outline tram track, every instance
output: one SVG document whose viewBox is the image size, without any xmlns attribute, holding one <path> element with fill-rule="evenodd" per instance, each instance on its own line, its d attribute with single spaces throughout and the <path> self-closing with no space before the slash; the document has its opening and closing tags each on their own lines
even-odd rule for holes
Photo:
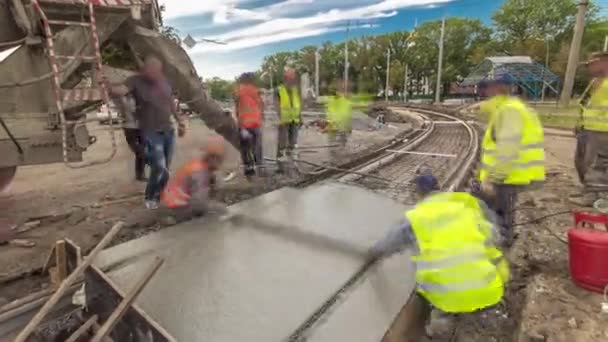
<svg viewBox="0 0 608 342">
<path fill-rule="evenodd" d="M 442 191 L 455 191 L 462 185 L 472 167 L 478 153 L 478 133 L 470 124 L 451 115 L 430 110 L 412 109 L 425 119 L 424 127 L 400 143 L 385 149 L 377 156 L 347 171 L 330 177 L 331 180 L 352 184 L 382 193 L 404 204 L 414 204 L 414 190 L 412 183 L 419 167 L 423 165 L 431 168 L 441 184 Z M 306 341 L 313 328 L 324 321 L 324 317 L 342 301 L 346 299 L 348 295 L 366 275 L 378 264 L 378 260 L 369 260 L 339 289 L 312 314 L 286 341 Z M 401 341 L 406 334 L 412 339 L 407 341 L 417 341 L 415 335 L 421 331 L 421 325 L 424 321 L 426 307 L 419 300 L 414 291 L 385 336 L 383 342 Z M 366 173 L 373 174 L 373 178 L 361 176 Z M 437 123 L 433 118 L 440 118 Z"/>
<path fill-rule="evenodd" d="M 477 153 L 477 132 L 467 123 L 450 115 L 434 111 L 410 108 L 409 110 L 419 113 L 425 120 L 423 127 L 403 135 L 391 143 L 353 161 L 348 164 L 341 166 L 341 170 L 317 169 L 307 177 L 291 185 L 302 188 L 321 181 L 331 180 L 352 184 L 383 193 L 402 203 L 413 204 L 413 191 L 412 182 L 420 165 L 425 165 L 434 170 L 444 190 L 453 191 L 461 185 L 472 165 Z M 339 289 L 312 314 L 287 340 L 292 341 L 306 341 L 307 332 L 319 323 L 329 311 L 345 298 L 347 294 L 366 274 L 376 264 L 373 260 L 362 267 Z M 48 295 L 44 294 L 32 294 L 32 301 L 21 300 L 19 306 L 13 305 L 10 309 L 0 308 L 0 331 L 4 325 L 23 321 L 42 304 Z M 399 319 L 394 323 L 405 322 L 407 326 L 420 315 L 411 309 L 417 304 L 410 301 L 402 311 L 409 317 Z M 366 173 L 373 174 L 390 182 L 383 182 L 377 179 L 371 179 L 361 175 Z M 455 157 L 436 156 L 432 154 L 451 154 Z M 405 152 L 414 152 L 417 154 L 409 154 Z M 353 171 L 360 173 L 356 176 Z"/>
</svg>

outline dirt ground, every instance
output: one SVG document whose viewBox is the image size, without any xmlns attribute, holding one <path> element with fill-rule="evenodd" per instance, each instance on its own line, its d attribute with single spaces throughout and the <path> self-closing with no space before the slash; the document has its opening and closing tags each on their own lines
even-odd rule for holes
<svg viewBox="0 0 608 342">
<path fill-rule="evenodd" d="M 10 187 L 0 195 L 0 218 L 20 228 L 27 222 L 32 223 L 33 228 L 18 235 L 17 238 L 30 240 L 37 245 L 32 248 L 21 248 L 8 245 L 0 246 L 0 305 L 7 300 L 11 300 L 47 286 L 47 278 L 38 274 L 54 242 L 67 237 L 87 251 L 119 220 L 127 222 L 116 243 L 141 236 L 162 228 L 156 217 L 143 208 L 143 191 L 146 184 L 134 181 L 133 158 L 122 133 L 118 130 L 116 137 L 119 148 L 116 157 L 109 163 L 88 168 L 72 170 L 61 164 L 21 167 Z M 221 178 L 235 172 L 237 176 L 228 181 L 220 183 L 219 199 L 229 204 L 269 190 L 289 180 L 286 176 L 274 176 L 249 183 L 240 173 L 240 154 L 233 148 L 229 148 L 226 162 L 221 173 Z M 410 124 L 392 124 L 379 130 L 371 129 L 374 121 L 367 117 L 357 117 L 355 129 L 346 149 L 339 154 L 340 159 L 348 159 L 375 146 L 386 144 L 398 134 L 409 128 Z M 210 132 L 199 119 L 194 119 L 190 121 L 187 137 L 178 140 L 172 165 L 173 171 L 196 154 Z M 97 135 L 99 141 L 84 155 L 87 160 L 104 157 L 109 153 L 111 145 L 107 126 L 94 126 L 92 135 Z M 327 138 L 314 127 L 303 127 L 300 132 L 300 147 L 327 145 Z M 276 153 L 276 126 L 269 120 L 264 131 L 264 156 L 273 158 Z M 328 148 L 302 150 L 300 158 L 318 163 L 326 163 L 329 159 Z M 23 278 L 33 273 L 34 277 Z"/>
<path fill-rule="evenodd" d="M 511 264 L 511 281 L 503 303 L 496 307 L 473 315 L 460 317 L 453 333 L 446 341 L 509 341 L 526 342 L 531 341 L 566 342 L 608 341 L 608 315 L 601 315 L 600 305 L 603 300 L 602 296 L 576 287 L 570 279 L 568 264 L 568 245 L 557 239 L 553 234 L 566 242 L 568 230 L 573 226 L 573 218 L 571 214 L 564 214 L 545 219 L 537 223 L 517 226 L 518 240 L 507 254 Z M 578 209 L 567 201 L 571 194 L 580 193 L 581 189 L 573 165 L 575 142 L 574 138 L 563 136 L 546 136 L 546 144 L 548 175 L 544 189 L 522 195 L 518 202 L 516 222 L 523 223 L 555 213 Z"/>
</svg>

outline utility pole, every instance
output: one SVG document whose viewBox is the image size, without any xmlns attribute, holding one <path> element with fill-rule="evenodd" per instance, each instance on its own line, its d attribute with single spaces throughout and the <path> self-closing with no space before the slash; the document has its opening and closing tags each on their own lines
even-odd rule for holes
<svg viewBox="0 0 608 342">
<path fill-rule="evenodd" d="M 541 93 L 541 102 L 545 102 L 546 83 L 545 78 L 545 74 L 546 70 L 549 70 L 549 57 L 550 51 L 549 38 L 548 36 L 545 38 L 546 42 L 546 46 L 545 65 L 545 69 L 543 70 L 542 77 L 542 81 L 543 83 Z"/>
<path fill-rule="evenodd" d="M 403 99 L 404 103 L 407 103 L 408 97 L 408 84 L 409 68 L 409 64 L 406 64 L 405 67 L 404 78 L 403 95 Z"/>
<path fill-rule="evenodd" d="M 589 0 L 580 0 L 574 29 L 574 33 L 570 49 L 566 73 L 562 92 L 560 102 L 562 106 L 566 106 L 569 104 L 572 94 L 578 63 L 579 62 L 581 45 L 585 26 L 585 18 L 589 4 Z"/>
<path fill-rule="evenodd" d="M 347 26 L 346 38 L 345 43 L 345 47 L 344 56 L 345 60 L 344 65 L 344 93 L 348 95 L 348 76 L 349 78 L 348 72 L 349 66 L 348 51 L 349 35 L 350 25 L 350 21 L 348 21 Z"/>
<path fill-rule="evenodd" d="M 606 35 L 605 38 L 603 51 L 606 52 L 608 52 L 608 35 Z"/>
<path fill-rule="evenodd" d="M 270 85 L 271 91 L 274 91 L 273 80 L 273 69 L 270 69 Z"/>
<path fill-rule="evenodd" d="M 391 57 L 391 53 L 390 46 L 387 51 L 387 67 L 386 71 L 387 75 L 386 76 L 385 95 L 385 101 L 389 102 L 388 101 L 388 94 L 390 83 L 390 67 Z"/>
<path fill-rule="evenodd" d="M 446 20 L 443 16 L 442 22 L 441 33 L 439 45 L 439 56 L 438 65 L 437 80 L 435 98 L 435 103 L 440 103 L 441 99 L 441 83 L 443 63 L 443 54 L 444 46 L 445 30 Z"/>
<path fill-rule="evenodd" d="M 320 95 L 319 82 L 319 60 L 320 56 L 318 48 L 315 52 L 315 92 L 317 99 L 318 99 Z"/>
</svg>

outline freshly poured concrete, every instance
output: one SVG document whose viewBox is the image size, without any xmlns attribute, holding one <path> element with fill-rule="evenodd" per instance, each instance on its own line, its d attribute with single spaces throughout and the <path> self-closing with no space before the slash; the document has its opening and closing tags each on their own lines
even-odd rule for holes
<svg viewBox="0 0 608 342">
<path fill-rule="evenodd" d="M 409 252 L 391 257 L 384 261 L 368 273 L 364 279 L 347 295 L 345 300 L 340 303 L 327 315 L 327 319 L 311 329 L 307 335 L 308 341 L 321 342 L 350 341 L 354 342 L 381 341 L 389 327 L 408 300 L 410 295 L 414 289 L 413 275 Z"/>
<path fill-rule="evenodd" d="M 180 341 L 281 341 L 287 337 L 342 286 L 366 261 L 360 253 L 366 250 L 403 217 L 403 207 L 388 199 L 362 189 L 336 184 L 325 184 L 301 190 L 283 189 L 231 207 L 233 211 L 256 217 L 256 224 L 215 222 L 203 219 L 183 224 L 106 250 L 98 259 L 98 265 L 119 265 L 110 275 L 125 290 L 132 286 L 156 256 L 164 257 L 165 264 L 144 290 L 138 299 L 139 306 Z M 314 338 L 325 341 L 370 341 L 359 337 L 381 336 L 406 301 L 413 285 L 411 265 L 402 257 L 388 260 L 356 289 L 346 300 L 333 309 L 326 323 L 314 327 Z M 262 226 L 259 221 L 271 222 L 272 229 Z"/>
</svg>

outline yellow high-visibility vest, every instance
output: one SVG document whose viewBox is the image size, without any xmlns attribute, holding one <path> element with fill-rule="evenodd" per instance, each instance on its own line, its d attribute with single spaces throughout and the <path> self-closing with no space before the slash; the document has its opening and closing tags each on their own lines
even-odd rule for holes
<svg viewBox="0 0 608 342">
<path fill-rule="evenodd" d="M 602 132 L 608 132 L 608 78 L 602 81 L 598 87 L 593 93 L 590 98 L 589 101 L 583 110 L 583 124 L 585 129 L 588 130 Z"/>
<path fill-rule="evenodd" d="M 502 96 L 492 100 L 485 108 L 490 111 L 488 126 L 482 144 L 481 170 L 479 176 L 479 181 L 484 181 L 489 178 L 491 172 L 497 172 L 503 175 L 502 184 L 517 185 L 526 185 L 536 182 L 541 182 L 545 180 L 545 171 L 544 160 L 545 160 L 543 127 L 536 113 L 530 109 L 518 98 Z M 512 114 L 519 115 L 522 123 L 522 131 L 515 134 L 512 142 L 517 150 L 517 156 L 503 156 L 497 149 L 494 129 L 501 129 L 495 125 L 502 120 L 499 116 L 506 112 Z M 502 162 L 509 162 L 504 165 L 509 165 L 508 169 L 496 169 Z M 505 158 L 514 158 L 511 160 L 502 160 Z"/>
<path fill-rule="evenodd" d="M 329 124 L 330 129 L 341 132 L 350 132 L 352 129 L 352 115 L 353 105 L 351 101 L 343 96 L 337 96 L 329 99 L 327 106 L 327 117 Z"/>
<path fill-rule="evenodd" d="M 291 89 L 291 94 L 285 86 L 279 86 L 278 90 L 279 92 L 279 97 L 281 113 L 280 117 L 281 123 L 285 124 L 288 123 L 300 123 L 300 117 L 302 108 L 301 104 L 301 100 L 299 90 L 295 87 Z"/>
<path fill-rule="evenodd" d="M 453 313 L 468 313 L 497 304 L 504 294 L 504 284 L 509 280 L 509 267 L 500 250 L 495 247 L 493 241 L 496 230 L 485 217 L 476 199 L 468 193 L 440 193 L 431 196 L 406 213 L 416 237 L 420 253 L 412 258 L 416 265 L 417 291 L 433 305 L 444 312 Z"/>
</svg>

